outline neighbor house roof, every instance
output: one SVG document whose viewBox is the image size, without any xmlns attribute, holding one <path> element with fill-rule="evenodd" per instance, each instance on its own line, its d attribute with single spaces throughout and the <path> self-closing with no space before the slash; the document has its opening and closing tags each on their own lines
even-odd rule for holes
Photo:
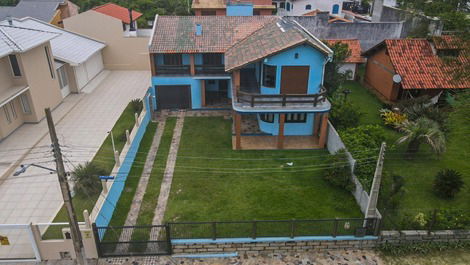
<svg viewBox="0 0 470 265">
<path fill-rule="evenodd" d="M 226 5 L 224 0 L 199 0 L 195 1 L 192 1 L 192 8 L 195 9 L 203 8 L 206 9 L 222 9 L 226 8 Z"/>
<path fill-rule="evenodd" d="M 25 18 L 21 19 L 13 19 L 13 25 L 38 31 L 45 32 L 50 32 L 59 36 L 50 41 L 53 56 L 57 59 L 71 64 L 76 65 L 83 63 L 90 57 L 105 47 L 106 45 L 102 42 L 66 30 L 33 18 Z M 7 24 L 7 21 L 4 21 L 0 24 Z"/>
<path fill-rule="evenodd" d="M 56 12 L 59 5 L 65 1 L 63 0 L 21 0 L 16 6 L 5 9 L 2 8 L 0 11 L 0 20 L 2 20 L 9 16 L 19 18 L 28 17 L 32 17 L 46 22 L 50 22 L 54 16 Z"/>
<path fill-rule="evenodd" d="M 404 89 L 449 89 L 470 88 L 470 81 L 454 81 L 453 76 L 453 66 L 446 63 L 438 56 L 428 40 L 424 39 L 396 39 L 392 40 L 386 40 L 367 51 L 363 54 L 369 55 L 385 46 L 396 73 L 400 75 L 402 79 L 401 84 Z M 470 63 L 469 58 L 462 53 L 457 58 L 462 64 L 466 64 Z"/>
<path fill-rule="evenodd" d="M 118 19 L 127 24 L 130 24 L 130 20 L 128 8 L 123 7 L 113 3 L 108 3 L 103 5 L 95 7 L 92 10 Z M 132 17 L 133 21 L 137 20 L 138 18 L 142 16 L 142 13 L 132 10 Z"/>
<path fill-rule="evenodd" d="M 235 69 L 277 53 L 297 45 L 306 44 L 313 46 L 325 54 L 332 54 L 332 51 L 323 43 L 304 30 L 296 22 L 278 19 L 269 23 L 268 23 L 248 36 L 244 39 L 236 43 L 226 51 L 225 56 L 225 70 L 228 71 Z"/>
<path fill-rule="evenodd" d="M 58 34 L 56 33 L 40 30 L 16 26 L 10 26 L 7 21 L 7 25 L 0 25 L 0 58 L 10 54 L 15 53 L 19 53 L 27 51 L 40 45 L 58 36 Z"/>
<path fill-rule="evenodd" d="M 149 49 L 150 53 L 223 53 L 234 44 L 260 28 L 264 25 L 275 20 L 276 16 L 252 16 L 248 17 L 228 16 L 158 16 L 154 28 L 153 37 L 150 43 Z M 197 24 L 201 26 L 202 30 L 201 36 L 196 36 L 195 29 Z"/>
<path fill-rule="evenodd" d="M 365 56 L 364 58 L 361 54 L 362 52 L 360 44 L 360 41 L 356 39 L 338 39 L 336 40 L 326 40 L 327 44 L 333 45 L 338 42 L 349 45 L 348 46 L 348 48 L 350 52 L 350 56 L 343 62 L 347 63 L 365 63 L 366 61 Z"/>
</svg>

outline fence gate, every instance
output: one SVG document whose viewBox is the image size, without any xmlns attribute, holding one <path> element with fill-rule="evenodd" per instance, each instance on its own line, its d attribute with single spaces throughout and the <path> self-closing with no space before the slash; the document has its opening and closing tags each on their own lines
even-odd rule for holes
<svg viewBox="0 0 470 265">
<path fill-rule="evenodd" d="M 26 262 L 39 261 L 41 260 L 40 254 L 30 224 L 0 224 L 0 263 Z"/>
<path fill-rule="evenodd" d="M 95 236 L 98 252 L 100 257 L 132 256 L 155 255 L 171 255 L 171 241 L 169 235 L 169 227 L 165 225 L 127 226 L 114 226 L 98 227 L 93 223 L 93 229 Z"/>
</svg>

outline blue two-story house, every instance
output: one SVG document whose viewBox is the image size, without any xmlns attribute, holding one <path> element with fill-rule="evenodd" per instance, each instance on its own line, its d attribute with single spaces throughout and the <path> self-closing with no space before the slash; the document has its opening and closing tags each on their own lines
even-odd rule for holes
<svg viewBox="0 0 470 265">
<path fill-rule="evenodd" d="M 233 110 L 233 149 L 300 149 L 323 148 L 326 142 L 328 114 L 330 107 L 323 84 L 324 68 L 333 54 L 329 48 L 297 23 L 272 16 L 242 17 L 212 16 L 182 17 L 160 17 L 156 19 L 149 49 L 152 69 L 152 84 L 155 95 L 155 105 L 157 109 L 201 109 L 228 106 Z"/>
</svg>

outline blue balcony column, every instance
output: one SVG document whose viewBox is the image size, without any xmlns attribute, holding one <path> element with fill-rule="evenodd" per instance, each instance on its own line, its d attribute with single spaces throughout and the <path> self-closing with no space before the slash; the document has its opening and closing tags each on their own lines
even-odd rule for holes
<svg viewBox="0 0 470 265">
<path fill-rule="evenodd" d="M 324 113 L 322 114 L 320 131 L 319 140 L 319 146 L 320 148 L 324 148 L 326 143 L 328 131 L 327 129 L 328 125 L 328 113 Z"/>
<path fill-rule="evenodd" d="M 279 130 L 277 138 L 277 145 L 278 149 L 283 149 L 284 147 L 284 142 L 285 136 L 284 136 L 285 118 L 285 114 L 283 113 L 279 115 Z"/>
</svg>

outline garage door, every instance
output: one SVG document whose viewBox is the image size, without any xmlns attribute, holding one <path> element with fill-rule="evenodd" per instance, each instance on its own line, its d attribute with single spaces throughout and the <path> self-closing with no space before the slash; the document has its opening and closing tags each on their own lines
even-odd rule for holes
<svg viewBox="0 0 470 265">
<path fill-rule="evenodd" d="M 157 109 L 191 109 L 191 97 L 190 86 L 156 86 L 157 102 Z"/>
<path fill-rule="evenodd" d="M 78 88 L 80 90 L 86 85 L 88 84 L 90 80 L 91 80 L 103 70 L 103 64 L 101 52 L 98 52 L 87 60 L 87 61 L 83 63 L 78 66 L 74 67 L 75 74 Z"/>
</svg>

